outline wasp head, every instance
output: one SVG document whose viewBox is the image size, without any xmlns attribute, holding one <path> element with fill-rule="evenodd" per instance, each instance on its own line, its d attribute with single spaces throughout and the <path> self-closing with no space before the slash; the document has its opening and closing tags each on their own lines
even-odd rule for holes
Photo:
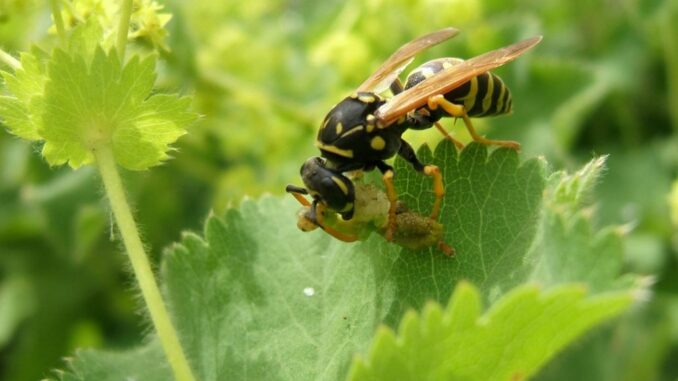
<svg viewBox="0 0 678 381">
<path fill-rule="evenodd" d="M 328 167 L 325 159 L 318 157 L 312 157 L 303 164 L 300 171 L 302 179 L 309 193 L 317 202 L 321 202 L 329 208 L 338 213 L 346 220 L 350 219 L 353 215 L 355 194 L 354 186 L 351 180 L 338 171 Z"/>
</svg>

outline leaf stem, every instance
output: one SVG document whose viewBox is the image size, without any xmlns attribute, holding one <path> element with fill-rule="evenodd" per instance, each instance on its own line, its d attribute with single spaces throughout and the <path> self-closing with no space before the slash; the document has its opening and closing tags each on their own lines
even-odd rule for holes
<svg viewBox="0 0 678 381">
<path fill-rule="evenodd" d="M 98 166 L 116 223 L 118 227 L 144 299 L 150 313 L 150 316 L 177 381 L 195 381 L 194 377 L 187 361 L 175 330 L 172 324 L 155 279 L 127 201 L 111 148 L 107 146 L 102 146 L 94 152 Z"/>
<path fill-rule="evenodd" d="M 53 16 L 58 35 L 62 43 L 65 44 L 67 40 L 64 24 L 61 12 L 59 5 L 58 0 L 50 0 L 51 11 Z"/>
<path fill-rule="evenodd" d="M 123 0 L 122 2 L 120 16 L 117 39 L 117 49 L 120 59 L 124 61 L 124 57 L 125 53 L 128 36 L 128 32 L 131 15 L 132 12 L 133 0 Z"/>
<path fill-rule="evenodd" d="M 18 60 L 8 53 L 7 52 L 0 48 L 0 61 L 11 67 L 15 71 L 21 68 L 21 64 L 19 60 Z"/>
</svg>

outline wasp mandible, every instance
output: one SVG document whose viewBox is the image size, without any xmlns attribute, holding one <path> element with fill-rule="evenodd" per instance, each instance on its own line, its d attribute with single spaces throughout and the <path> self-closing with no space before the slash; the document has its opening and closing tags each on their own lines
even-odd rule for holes
<svg viewBox="0 0 678 381">
<path fill-rule="evenodd" d="M 420 163 L 411 145 L 401 138 L 406 129 L 426 129 L 434 126 L 458 146 L 464 146 L 450 136 L 438 121 L 444 117 L 461 118 L 473 139 L 483 144 L 496 145 L 519 149 L 518 142 L 485 139 L 475 131 L 470 118 L 509 113 L 513 107 L 510 92 L 501 79 L 489 71 L 517 58 L 542 40 L 541 35 L 465 60 L 454 58 L 441 58 L 427 62 L 411 72 L 403 85 L 398 77 L 415 55 L 458 34 L 456 28 L 446 28 L 417 38 L 402 46 L 394 53 L 350 95 L 333 107 L 322 122 L 316 141 L 322 156 L 309 158 L 302 166 L 300 172 L 305 188 L 292 185 L 287 186 L 286 191 L 294 195 L 302 205 L 310 205 L 305 195 L 310 195 L 313 199 L 306 217 L 314 224 L 340 240 L 351 241 L 356 239 L 323 226 L 321 211 L 327 209 L 339 214 L 344 220 L 350 220 L 355 212 L 355 187 L 348 172 L 380 170 L 390 205 L 385 236 L 391 242 L 396 226 L 397 196 L 393 183 L 394 169 L 384 161 L 397 154 L 410 163 L 416 171 L 432 177 L 435 199 L 430 218 L 436 220 L 440 211 L 444 190 L 442 176 L 438 166 Z M 389 89 L 394 95 L 390 99 L 379 95 Z"/>
</svg>

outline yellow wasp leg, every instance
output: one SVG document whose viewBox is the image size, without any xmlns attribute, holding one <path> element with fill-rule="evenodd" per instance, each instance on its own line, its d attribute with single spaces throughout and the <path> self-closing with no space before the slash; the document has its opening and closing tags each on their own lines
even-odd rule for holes
<svg viewBox="0 0 678 381">
<path fill-rule="evenodd" d="M 457 140 L 452 137 L 448 132 L 439 122 L 435 122 L 434 124 L 438 131 L 442 133 L 445 138 L 449 140 L 460 150 L 464 148 L 464 144 Z"/>
<path fill-rule="evenodd" d="M 466 127 L 473 139 L 473 140 L 485 145 L 498 145 L 516 150 L 520 150 L 520 144 L 514 141 L 494 140 L 488 139 L 478 134 L 473 126 L 469 117 L 468 116 L 464 107 L 453 103 L 445 99 L 443 95 L 436 95 L 428 99 L 428 109 L 435 110 L 440 107 L 451 116 L 456 117 L 461 117 L 464 121 Z"/>
<path fill-rule="evenodd" d="M 300 204 L 302 204 L 302 206 L 309 207 L 311 206 L 311 204 L 302 194 L 295 192 L 288 192 L 291 193 Z"/>
<path fill-rule="evenodd" d="M 437 220 L 440 211 L 442 199 L 445 193 L 444 190 L 443 181 L 441 173 L 439 167 L 432 165 L 426 165 L 424 168 L 424 173 L 425 175 L 433 177 L 433 190 L 436 197 L 431 212 L 430 219 Z"/>
<path fill-rule="evenodd" d="M 393 180 L 394 172 L 390 169 L 384 172 L 382 179 L 385 185 L 387 197 L 390 204 L 388 214 L 388 218 L 386 230 L 385 237 L 387 241 L 392 241 L 394 232 L 396 227 L 396 217 L 397 195 L 395 188 L 393 184 Z"/>
<path fill-rule="evenodd" d="M 317 204 L 316 209 L 316 222 L 311 221 L 305 217 L 304 220 L 306 225 L 316 225 L 322 229 L 328 234 L 337 239 L 346 242 L 354 242 L 358 240 L 358 236 L 343 233 L 323 224 L 323 212 L 324 206 L 321 204 Z M 297 192 L 288 192 L 293 195 L 298 202 L 303 206 L 308 208 L 312 207 L 311 203 L 301 194 Z"/>
</svg>

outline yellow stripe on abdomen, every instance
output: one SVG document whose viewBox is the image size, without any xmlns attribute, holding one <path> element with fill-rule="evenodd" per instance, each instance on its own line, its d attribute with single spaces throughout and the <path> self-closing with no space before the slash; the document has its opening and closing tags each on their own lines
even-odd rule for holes
<svg viewBox="0 0 678 381">
<path fill-rule="evenodd" d="M 464 96 L 458 99 L 463 102 L 464 106 L 467 111 L 472 109 L 474 107 L 476 100 L 478 89 L 478 82 L 476 77 L 473 77 L 470 81 L 470 88 L 468 93 Z"/>
<path fill-rule="evenodd" d="M 494 78 L 488 73 L 484 73 L 487 77 L 487 89 L 484 97 L 482 101 L 482 112 L 477 116 L 481 116 L 488 112 L 488 111 L 492 105 L 492 97 L 494 89 Z"/>
<path fill-rule="evenodd" d="M 504 103 L 505 99 L 505 95 L 507 91 L 506 85 L 500 79 L 496 79 L 499 81 L 500 88 L 500 92 L 499 95 L 497 99 L 497 103 L 495 108 L 495 112 L 498 113 L 502 113 L 503 111 Z"/>
</svg>

